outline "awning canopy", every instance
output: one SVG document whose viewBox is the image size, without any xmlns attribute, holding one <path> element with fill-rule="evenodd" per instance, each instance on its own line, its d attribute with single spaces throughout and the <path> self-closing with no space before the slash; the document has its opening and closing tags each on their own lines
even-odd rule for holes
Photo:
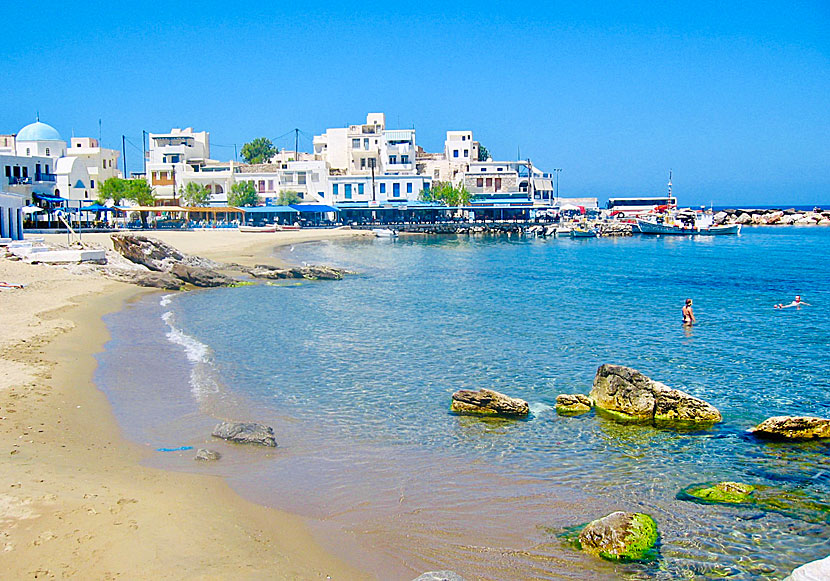
<svg viewBox="0 0 830 581">
<path fill-rule="evenodd" d="M 290 207 L 302 213 L 307 212 L 319 213 L 332 212 L 340 212 L 337 208 L 331 206 L 320 204 L 291 204 Z"/>
<path fill-rule="evenodd" d="M 96 203 L 85 207 L 81 207 L 80 210 L 84 211 L 93 212 L 103 212 L 114 211 L 117 209 Z"/>
<path fill-rule="evenodd" d="M 242 213 L 246 210 L 240 208 L 227 206 L 206 206 L 204 207 L 192 207 L 182 208 L 183 211 L 194 213 L 198 212 L 221 213 Z"/>
<path fill-rule="evenodd" d="M 273 206 L 265 206 L 247 207 L 239 208 L 247 214 L 256 214 L 279 213 L 298 213 L 300 211 L 290 206 L 282 205 L 275 205 Z"/>
<path fill-rule="evenodd" d="M 46 194 L 34 192 L 32 195 L 37 198 L 43 201 L 50 202 L 58 203 L 59 202 L 63 202 L 67 201 L 67 199 L 57 196 Z"/>
<path fill-rule="evenodd" d="M 44 211 L 43 210 L 43 209 L 37 206 L 24 206 L 21 211 L 25 214 L 32 214 L 36 213 Z"/>
</svg>

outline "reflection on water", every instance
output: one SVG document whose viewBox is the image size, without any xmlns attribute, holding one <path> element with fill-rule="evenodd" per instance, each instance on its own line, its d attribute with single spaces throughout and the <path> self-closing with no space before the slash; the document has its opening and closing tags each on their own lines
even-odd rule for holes
<svg viewBox="0 0 830 581">
<path fill-rule="evenodd" d="M 491 237 L 359 241 L 296 246 L 291 260 L 341 265 L 361 273 L 342 281 L 286 287 L 256 286 L 179 295 L 168 307 L 183 331 L 211 348 L 215 372 L 225 386 L 210 404 L 215 415 L 230 393 L 246 398 L 249 413 L 275 425 L 281 449 L 274 458 L 225 475 L 253 499 L 310 515 L 353 540 L 340 546 L 364 553 L 369 568 L 385 579 L 409 579 L 425 569 L 450 568 L 472 578 L 505 579 L 577 578 L 781 578 L 796 565 L 830 553 L 828 523 L 788 514 L 727 506 L 705 506 L 676 499 L 677 492 L 691 483 L 730 480 L 785 488 L 821 503 L 830 491 L 827 444 L 760 444 L 744 431 L 767 416 L 781 414 L 830 415 L 830 334 L 822 323 L 830 313 L 830 269 L 818 257 L 827 255 L 829 230 L 780 228 L 720 239 L 533 240 Z M 679 431 L 618 423 L 594 414 L 558 417 L 552 408 L 559 393 L 588 393 L 596 368 L 605 362 L 631 365 L 658 380 L 707 400 L 721 410 L 725 422 L 705 430 Z M 660 529 L 660 558 L 656 563 L 620 565 L 597 562 L 572 550 L 554 533 L 619 509 L 649 512 Z M 457 389 L 492 388 L 531 402 L 532 417 L 525 421 L 484 420 L 448 414 L 450 395 Z M 811 309 L 776 311 L 771 306 L 796 290 L 814 305 Z M 697 323 L 692 329 L 679 326 L 679 310 L 686 297 L 694 298 Z"/>
</svg>

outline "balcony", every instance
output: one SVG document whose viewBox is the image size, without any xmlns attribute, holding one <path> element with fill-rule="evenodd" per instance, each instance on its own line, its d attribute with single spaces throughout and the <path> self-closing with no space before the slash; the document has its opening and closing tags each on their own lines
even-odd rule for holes
<svg viewBox="0 0 830 581">
<path fill-rule="evenodd" d="M 12 185 L 32 185 L 32 177 L 21 177 L 9 176 L 8 178 L 10 187 Z"/>
<path fill-rule="evenodd" d="M 47 173 L 41 172 L 40 174 L 36 174 L 35 181 L 44 182 L 56 182 L 57 174 Z"/>
</svg>

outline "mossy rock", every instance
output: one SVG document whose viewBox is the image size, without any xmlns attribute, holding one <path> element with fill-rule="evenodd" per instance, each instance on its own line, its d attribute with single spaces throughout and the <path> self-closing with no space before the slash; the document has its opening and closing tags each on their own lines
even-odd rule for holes
<svg viewBox="0 0 830 581">
<path fill-rule="evenodd" d="M 675 497 L 681 500 L 705 504 L 721 504 L 747 507 L 762 511 L 773 512 L 807 522 L 823 524 L 830 522 L 830 504 L 809 496 L 805 490 L 789 491 L 774 487 L 759 485 L 750 485 L 731 482 L 693 484 L 681 490 Z"/>
<path fill-rule="evenodd" d="M 630 513 L 619 511 L 592 522 L 585 526 L 578 538 L 581 549 L 585 552 L 607 560 L 624 562 L 635 561 L 648 561 L 653 560 L 658 556 L 655 547 L 658 537 L 657 525 L 651 516 L 643 513 Z"/>
<path fill-rule="evenodd" d="M 593 407 L 593 402 L 586 396 L 582 394 L 562 394 L 557 396 L 555 409 L 558 415 L 571 416 L 580 415 L 591 411 Z"/>
<path fill-rule="evenodd" d="M 751 495 L 755 491 L 756 487 L 746 484 L 726 481 L 709 486 L 693 486 L 683 490 L 685 493 L 702 501 L 713 503 L 740 504 L 751 502 Z"/>
</svg>

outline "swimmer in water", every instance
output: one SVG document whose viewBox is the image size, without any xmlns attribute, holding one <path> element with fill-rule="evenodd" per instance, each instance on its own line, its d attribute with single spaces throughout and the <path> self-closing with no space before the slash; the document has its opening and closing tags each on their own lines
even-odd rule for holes
<svg viewBox="0 0 830 581">
<path fill-rule="evenodd" d="M 686 325 L 693 325 L 696 321 L 692 307 L 692 299 L 688 298 L 690 299 L 686 299 L 684 307 L 682 308 L 683 324 Z"/>
<path fill-rule="evenodd" d="M 796 294 L 794 301 L 787 305 L 779 304 L 774 305 L 774 308 L 779 309 L 783 309 L 793 307 L 799 308 L 803 305 L 807 306 L 811 306 L 810 304 L 805 302 L 801 300 L 801 296 Z"/>
</svg>

